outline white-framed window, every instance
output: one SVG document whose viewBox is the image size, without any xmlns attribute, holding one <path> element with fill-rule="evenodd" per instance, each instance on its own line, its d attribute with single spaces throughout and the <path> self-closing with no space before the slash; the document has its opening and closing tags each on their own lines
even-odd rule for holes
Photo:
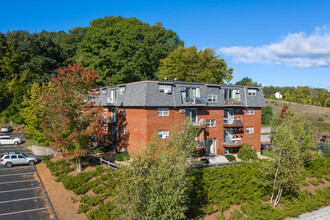
<svg viewBox="0 0 330 220">
<path fill-rule="evenodd" d="M 254 127 L 246 127 L 246 134 L 253 134 L 254 132 Z"/>
<path fill-rule="evenodd" d="M 126 115 L 126 108 L 124 106 L 122 109 L 122 114 L 125 115 Z"/>
<path fill-rule="evenodd" d="M 158 116 L 169 116 L 169 109 L 167 108 L 158 108 Z"/>
<path fill-rule="evenodd" d="M 111 128 L 111 132 L 112 136 L 115 136 L 116 134 L 116 129 L 117 131 L 116 126 L 112 126 Z"/>
<path fill-rule="evenodd" d="M 170 85 L 159 85 L 159 92 L 161 92 L 168 93 L 168 94 L 172 93 L 172 86 Z"/>
<path fill-rule="evenodd" d="M 108 108 L 104 108 L 104 113 L 108 113 Z"/>
<path fill-rule="evenodd" d="M 217 95 L 213 94 L 210 94 L 207 96 L 208 102 L 217 102 Z"/>
<path fill-rule="evenodd" d="M 114 104 L 116 100 L 116 90 L 112 89 L 111 91 L 110 89 L 110 93 L 108 99 L 108 103 Z"/>
<path fill-rule="evenodd" d="M 119 94 L 124 94 L 125 92 L 125 87 L 123 86 L 121 87 L 119 87 Z"/>
<path fill-rule="evenodd" d="M 158 131 L 158 136 L 159 134 L 160 139 L 165 139 L 169 137 L 169 131 L 167 130 L 160 130 L 162 131 Z"/>
<path fill-rule="evenodd" d="M 206 120 L 206 126 L 209 127 L 215 127 L 216 123 L 216 120 Z"/>
<path fill-rule="evenodd" d="M 124 127 L 122 127 L 121 131 L 122 135 L 126 135 L 126 128 Z"/>
<path fill-rule="evenodd" d="M 254 89 L 248 89 L 248 95 L 251 96 L 256 96 L 256 91 L 258 90 Z"/>
<path fill-rule="evenodd" d="M 116 120 L 117 108 L 113 108 L 115 107 L 111 108 L 111 121 L 116 122 Z"/>
<path fill-rule="evenodd" d="M 254 109 L 252 108 L 247 108 L 246 113 L 248 115 L 254 115 Z"/>
<path fill-rule="evenodd" d="M 102 89 L 101 92 L 102 95 L 105 95 L 106 93 L 106 89 Z"/>
</svg>

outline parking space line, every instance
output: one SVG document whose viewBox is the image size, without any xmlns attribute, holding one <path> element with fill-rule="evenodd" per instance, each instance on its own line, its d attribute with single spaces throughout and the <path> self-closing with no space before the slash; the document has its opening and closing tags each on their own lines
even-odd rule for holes
<svg viewBox="0 0 330 220">
<path fill-rule="evenodd" d="M 0 177 L 3 176 L 11 176 L 22 175 L 33 174 L 36 172 L 30 172 L 28 173 L 24 173 L 12 174 L 8 174 L 0 175 Z"/>
<path fill-rule="evenodd" d="M 35 189 L 38 189 L 43 188 L 41 186 L 39 187 L 35 187 L 22 189 L 10 190 L 4 191 L 0 191 L 0 193 L 4 193 L 13 192 L 23 191 Z"/>
<path fill-rule="evenodd" d="M 32 209 L 20 211 L 7 213 L 0 214 L 0 216 L 10 215 L 22 213 L 28 212 L 37 211 L 48 209 L 51 209 L 48 207 L 44 207 L 42 208 Z"/>
<path fill-rule="evenodd" d="M 5 184 L 14 183 L 25 182 L 34 181 L 39 182 L 37 180 L 33 178 L 34 179 L 26 180 L 16 181 L 4 182 L 0 182 L 0 184 Z"/>
<path fill-rule="evenodd" d="M 0 201 L 0 204 L 5 203 L 15 202 L 20 201 L 28 200 L 35 199 L 43 198 L 46 196 L 41 196 L 37 197 L 33 197 L 20 199 L 12 200 L 4 201 Z"/>
<path fill-rule="evenodd" d="M 0 170 L 4 170 L 15 169 L 23 168 L 27 168 L 30 166 L 17 166 L 19 167 L 15 167 L 7 168 L 8 167 L 4 168 L 0 168 Z"/>
</svg>

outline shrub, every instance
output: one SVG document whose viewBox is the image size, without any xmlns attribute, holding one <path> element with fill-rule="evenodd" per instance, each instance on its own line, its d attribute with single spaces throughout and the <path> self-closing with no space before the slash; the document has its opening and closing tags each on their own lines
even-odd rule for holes
<svg viewBox="0 0 330 220">
<path fill-rule="evenodd" d="M 118 152 L 120 153 L 116 153 L 115 156 L 115 160 L 118 161 L 122 161 L 129 160 L 130 156 L 129 158 L 129 153 L 127 152 Z"/>
<path fill-rule="evenodd" d="M 236 161 L 236 157 L 232 155 L 225 155 L 226 158 L 229 162 Z"/>
<path fill-rule="evenodd" d="M 106 147 L 104 146 L 100 146 L 102 147 L 97 147 L 95 150 L 96 153 L 103 153 L 107 151 Z"/>
<path fill-rule="evenodd" d="M 320 116 L 319 118 L 318 116 L 318 121 L 324 121 L 324 117 Z"/>
<path fill-rule="evenodd" d="M 329 159 L 330 159 L 330 144 L 328 143 L 326 144 L 325 144 L 322 150 L 322 153 L 324 156 L 325 157 Z"/>
<path fill-rule="evenodd" d="M 251 147 L 247 144 L 245 144 L 239 149 L 238 154 L 238 158 L 242 159 L 243 160 L 256 160 L 257 158 L 257 153 L 255 148 L 253 147 Z"/>
</svg>

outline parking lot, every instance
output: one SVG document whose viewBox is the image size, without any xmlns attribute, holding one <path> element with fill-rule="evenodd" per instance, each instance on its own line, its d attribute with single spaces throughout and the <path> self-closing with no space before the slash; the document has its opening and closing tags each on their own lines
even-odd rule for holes
<svg viewBox="0 0 330 220">
<path fill-rule="evenodd" d="M 39 177 L 36 169 L 34 166 L 24 165 L 14 166 L 10 168 L 0 165 L 0 219 L 57 219 L 56 215 L 52 207 L 46 192 Z M 6 152 L 20 152 L 30 154 L 31 152 L 24 145 L 0 145 L 0 155 Z M 19 134 L 11 136 L 20 136 Z"/>
</svg>

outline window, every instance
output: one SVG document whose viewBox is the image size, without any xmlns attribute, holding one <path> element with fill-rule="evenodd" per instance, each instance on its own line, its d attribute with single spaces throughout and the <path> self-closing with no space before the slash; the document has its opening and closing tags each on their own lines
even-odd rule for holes
<svg viewBox="0 0 330 220">
<path fill-rule="evenodd" d="M 252 108 L 247 108 L 246 113 L 247 111 L 247 115 L 254 115 L 254 109 Z"/>
<path fill-rule="evenodd" d="M 21 159 L 27 159 L 21 155 L 18 155 L 18 158 Z"/>
<path fill-rule="evenodd" d="M 12 154 L 11 159 L 17 159 L 17 155 L 13 155 Z"/>
<path fill-rule="evenodd" d="M 206 120 L 206 126 L 209 127 L 215 127 L 215 120 Z"/>
<path fill-rule="evenodd" d="M 111 108 L 111 121 L 116 122 L 116 117 L 117 109 L 115 108 Z"/>
<path fill-rule="evenodd" d="M 117 131 L 116 126 L 112 126 L 112 128 L 111 132 L 112 136 L 115 136 L 116 134 L 116 129 Z"/>
<path fill-rule="evenodd" d="M 256 96 L 256 91 L 258 90 L 254 89 L 248 89 L 248 95 L 251 96 Z"/>
<path fill-rule="evenodd" d="M 193 124 L 197 124 L 197 109 L 186 109 L 185 112 L 185 116 L 190 118 L 190 122 Z"/>
<path fill-rule="evenodd" d="M 172 93 L 172 86 L 170 85 L 159 85 L 159 92 L 161 92 L 168 93 L 168 94 Z"/>
<path fill-rule="evenodd" d="M 126 108 L 124 106 L 122 109 L 122 114 L 125 115 L 126 115 Z"/>
<path fill-rule="evenodd" d="M 110 89 L 110 93 L 108 99 L 108 103 L 113 104 L 115 103 L 116 99 L 116 90 L 112 89 L 111 91 Z"/>
<path fill-rule="evenodd" d="M 211 94 L 207 96 L 208 100 L 208 102 L 217 102 L 217 95 Z"/>
<path fill-rule="evenodd" d="M 122 133 L 121 131 L 122 135 L 126 135 L 126 128 L 124 126 L 122 129 Z"/>
<path fill-rule="evenodd" d="M 101 94 L 104 95 L 106 94 L 106 89 L 102 89 Z"/>
<path fill-rule="evenodd" d="M 108 113 L 108 108 L 104 108 L 104 113 Z"/>
<path fill-rule="evenodd" d="M 249 134 L 253 134 L 254 132 L 254 127 L 246 127 L 246 133 Z"/>
<path fill-rule="evenodd" d="M 119 94 L 124 94 L 125 92 L 125 87 L 119 87 Z"/>
<path fill-rule="evenodd" d="M 169 116 L 169 109 L 167 108 L 158 108 L 158 116 Z"/>
<path fill-rule="evenodd" d="M 5 156 L 4 159 L 9 159 L 9 156 Z"/>
<path fill-rule="evenodd" d="M 226 102 L 231 102 L 233 101 L 240 102 L 241 98 L 240 100 L 240 94 L 238 89 L 225 89 L 224 92 L 224 98 Z"/>
<path fill-rule="evenodd" d="M 164 139 L 169 137 L 169 131 L 167 131 L 161 130 L 163 131 L 158 131 L 158 134 L 161 139 Z"/>
</svg>

